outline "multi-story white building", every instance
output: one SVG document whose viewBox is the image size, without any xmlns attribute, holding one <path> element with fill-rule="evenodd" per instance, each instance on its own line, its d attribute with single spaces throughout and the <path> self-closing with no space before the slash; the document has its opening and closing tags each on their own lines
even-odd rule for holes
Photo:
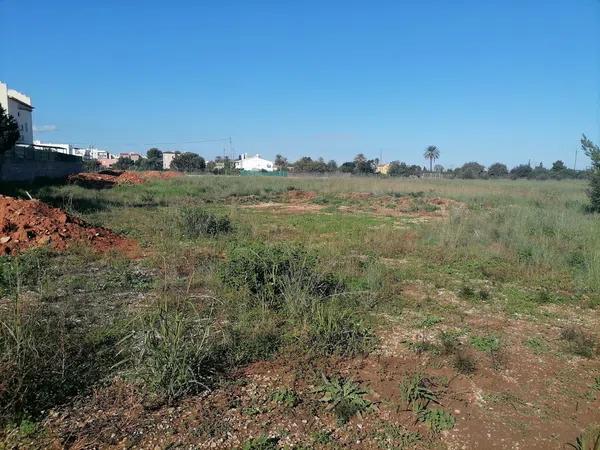
<svg viewBox="0 0 600 450">
<path fill-rule="evenodd" d="M 5 110 L 15 119 L 19 127 L 20 134 L 20 138 L 17 143 L 29 145 L 33 144 L 33 136 L 32 113 L 33 109 L 31 98 L 15 90 L 11 89 L 4 83 L 0 82 L 0 103 Z"/>
<path fill-rule="evenodd" d="M 241 170 L 254 171 L 259 171 L 263 170 L 269 172 L 274 171 L 274 162 L 261 158 L 259 154 L 248 157 L 246 153 L 240 155 L 240 159 L 234 161 L 234 167 Z"/>
</svg>

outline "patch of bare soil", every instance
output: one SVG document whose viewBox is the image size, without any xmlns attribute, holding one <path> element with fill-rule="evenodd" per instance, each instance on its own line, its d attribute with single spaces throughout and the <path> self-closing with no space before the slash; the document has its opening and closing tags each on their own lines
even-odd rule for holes
<svg viewBox="0 0 600 450">
<path fill-rule="evenodd" d="M 352 213 L 364 213 L 378 216 L 397 217 L 415 223 L 427 222 L 432 219 L 447 217 L 452 209 L 462 209 L 467 207 L 463 203 L 450 199 L 406 196 L 402 197 L 397 197 L 386 195 L 375 195 L 369 192 L 340 193 L 336 197 L 346 203 L 336 207 L 338 211 Z M 313 202 L 317 197 L 317 193 L 311 191 L 293 190 L 282 195 L 280 201 L 272 201 L 245 205 L 244 208 L 266 210 L 285 213 L 306 213 L 322 211 L 327 205 Z"/>
<path fill-rule="evenodd" d="M 0 196 L 0 254 L 13 254 L 29 248 L 48 245 L 58 250 L 63 250 L 72 243 L 79 242 L 86 242 L 98 251 L 118 250 L 133 257 L 139 250 L 136 243 L 105 228 L 92 226 L 60 209 L 52 207 L 38 200 L 23 200 L 5 196 Z"/>
<path fill-rule="evenodd" d="M 151 179 L 170 179 L 182 176 L 181 172 L 167 171 L 142 171 L 138 172 L 134 171 L 123 171 L 108 169 L 93 173 L 81 173 L 72 175 L 67 178 L 70 183 L 79 185 L 84 187 L 97 189 L 110 188 L 118 184 L 141 184 Z"/>
</svg>

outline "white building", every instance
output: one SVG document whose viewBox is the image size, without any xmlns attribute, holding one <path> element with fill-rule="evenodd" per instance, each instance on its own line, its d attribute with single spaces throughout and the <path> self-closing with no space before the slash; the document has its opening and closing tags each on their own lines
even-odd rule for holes
<svg viewBox="0 0 600 450">
<path fill-rule="evenodd" d="M 240 159 L 234 161 L 234 167 L 241 170 L 252 171 L 259 171 L 264 170 L 270 172 L 274 171 L 274 162 L 261 158 L 259 154 L 254 155 L 249 157 L 245 153 L 240 155 Z"/>
<path fill-rule="evenodd" d="M 11 89 L 4 83 L 0 82 L 0 103 L 9 115 L 13 116 L 19 126 L 20 138 L 17 143 L 29 145 L 33 144 L 33 136 L 32 113 L 33 109 L 31 98 L 15 90 Z"/>
<path fill-rule="evenodd" d="M 53 151 L 70 155 L 74 155 L 74 148 L 71 144 L 55 143 L 43 142 L 39 140 L 34 140 L 33 143 L 34 147 L 40 149 Z"/>
<path fill-rule="evenodd" d="M 163 152 L 163 160 L 162 158 L 163 164 L 163 169 L 166 170 L 170 169 L 171 163 L 173 160 L 176 154 L 173 152 Z"/>
</svg>

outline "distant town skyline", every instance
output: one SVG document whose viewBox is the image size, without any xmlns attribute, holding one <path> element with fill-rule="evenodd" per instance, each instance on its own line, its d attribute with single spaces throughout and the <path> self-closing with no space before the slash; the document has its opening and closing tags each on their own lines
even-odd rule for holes
<svg viewBox="0 0 600 450">
<path fill-rule="evenodd" d="M 214 3 L 179 1 L 171 4 L 150 0 L 143 3 L 109 1 L 84 3 L 74 1 L 1 0 L 0 15 L 6 21 L 0 32 L 6 45 L 0 79 L 32 99 L 34 139 L 102 148 L 117 153 L 132 151 L 144 152 L 154 146 L 166 150 L 195 151 L 210 159 L 233 148 L 233 153 L 258 153 L 272 160 L 278 152 L 293 161 L 305 155 L 345 162 L 358 153 L 427 166 L 422 154 L 427 145 L 437 145 L 442 153 L 438 163 L 448 168 L 474 160 L 486 165 L 499 161 L 512 166 L 526 162 L 550 164 L 559 159 L 571 168 L 582 132 L 600 142 L 600 2 L 594 0 L 539 2 L 449 2 L 435 1 L 411 2 L 241 2 Z M 590 164 L 579 151 L 578 169 Z M 21 33 L 23 17 L 28 22 L 27 33 Z"/>
</svg>

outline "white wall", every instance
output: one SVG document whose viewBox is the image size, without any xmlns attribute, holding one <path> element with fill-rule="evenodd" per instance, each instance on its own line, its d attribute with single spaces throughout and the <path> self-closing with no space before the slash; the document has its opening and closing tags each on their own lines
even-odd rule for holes
<svg viewBox="0 0 600 450">
<path fill-rule="evenodd" d="M 2 106 L 17 122 L 21 136 L 18 143 L 27 144 L 33 144 L 33 131 L 31 99 L 25 95 L 17 91 L 8 88 L 6 84 L 0 82 L 0 103 Z"/>
<path fill-rule="evenodd" d="M 257 155 L 251 157 L 247 157 L 243 156 L 241 160 L 236 161 L 236 167 L 240 169 L 247 170 L 252 170 L 259 171 L 264 170 L 270 172 L 274 171 L 274 162 L 261 158 Z"/>
<path fill-rule="evenodd" d="M 170 169 L 170 166 L 172 161 L 175 156 L 175 153 L 167 152 L 163 152 L 163 169 L 166 170 Z"/>
</svg>

